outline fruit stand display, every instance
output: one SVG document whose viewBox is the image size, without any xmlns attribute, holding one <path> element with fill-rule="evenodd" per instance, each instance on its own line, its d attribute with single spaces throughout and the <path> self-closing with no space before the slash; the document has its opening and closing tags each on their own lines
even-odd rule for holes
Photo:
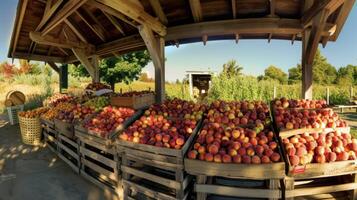
<svg viewBox="0 0 357 200">
<path fill-rule="evenodd" d="M 181 100 L 176 99 L 169 100 L 159 106 L 155 104 L 150 107 L 141 118 L 137 120 L 119 136 L 117 148 L 118 152 L 122 154 L 122 163 L 121 168 L 122 172 L 124 195 L 125 198 L 134 199 L 141 195 L 155 199 L 188 199 L 192 189 L 192 177 L 185 173 L 183 159 L 188 150 L 190 145 L 198 131 L 199 131 L 205 106 Z"/>
<path fill-rule="evenodd" d="M 108 93 L 112 93 L 114 91 L 112 90 L 111 90 L 110 86 L 107 85 L 102 83 L 97 82 L 95 83 L 91 83 L 86 86 L 85 91 L 87 93 L 92 94 L 96 96 L 100 96 Z"/>
<path fill-rule="evenodd" d="M 113 105 L 123 107 L 129 107 L 135 109 L 140 109 L 147 108 L 155 102 L 155 96 L 153 92 L 151 91 L 141 91 L 139 92 L 134 91 L 130 92 L 120 94 L 117 94 L 111 97 L 111 105 Z"/>
<path fill-rule="evenodd" d="M 208 111 L 207 117 L 204 121 L 203 126 L 185 160 L 185 169 L 188 173 L 196 176 L 195 189 L 197 195 L 197 199 L 210 199 L 215 197 L 224 198 L 221 196 L 252 198 L 264 198 L 275 199 L 282 198 L 282 183 L 285 176 L 285 165 L 281 157 L 281 153 L 277 139 L 272 129 L 268 106 L 261 102 L 231 102 L 217 101 L 212 103 Z"/>
<path fill-rule="evenodd" d="M 81 167 L 80 172 L 82 176 L 101 187 L 111 190 L 117 194 L 121 194 L 121 186 L 119 169 L 120 158 L 115 150 L 114 141 L 118 133 L 122 131 L 126 128 L 142 114 L 142 111 L 135 112 L 133 109 L 127 108 L 107 106 L 99 113 L 93 115 L 84 120 L 83 122 L 75 126 L 75 136 L 80 140 Z"/>
<path fill-rule="evenodd" d="M 356 163 L 357 159 L 356 155 L 357 151 L 357 140 L 351 137 L 350 130 L 345 121 L 341 120 L 338 115 L 325 105 L 323 101 L 314 101 L 318 104 L 305 100 L 299 100 L 307 103 L 304 105 L 316 105 L 315 107 L 307 106 L 298 107 L 290 106 L 288 100 L 283 100 L 283 108 L 279 106 L 280 102 L 276 101 L 272 103 L 274 105 L 275 123 L 280 130 L 279 135 L 283 151 L 284 159 L 286 163 L 286 174 L 285 183 L 286 187 L 285 196 L 288 200 L 297 197 L 316 198 L 322 196 L 329 196 L 340 197 L 344 199 L 355 199 L 357 186 L 355 177 L 357 172 Z"/>
</svg>

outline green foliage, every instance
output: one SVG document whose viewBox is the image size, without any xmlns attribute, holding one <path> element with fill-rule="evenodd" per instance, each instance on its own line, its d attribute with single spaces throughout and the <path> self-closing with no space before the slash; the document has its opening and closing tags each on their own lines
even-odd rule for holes
<svg viewBox="0 0 357 200">
<path fill-rule="evenodd" d="M 12 82 L 13 80 L 13 84 L 19 84 L 30 85 L 34 86 L 41 85 L 42 82 L 43 84 L 43 77 L 41 75 L 31 74 L 20 74 L 18 75 L 13 77 Z"/>
<path fill-rule="evenodd" d="M 73 76 L 76 77 L 90 77 L 89 73 L 87 71 L 83 65 L 81 64 L 77 66 L 73 64 L 69 64 L 71 65 L 68 65 L 68 73 Z"/>
<path fill-rule="evenodd" d="M 141 73 L 139 77 L 139 81 L 146 82 L 153 82 L 154 80 L 148 76 L 148 73 L 144 72 L 145 73 Z"/>
<path fill-rule="evenodd" d="M 264 72 L 264 76 L 260 76 L 259 75 L 258 80 L 276 80 L 283 84 L 287 83 L 288 78 L 286 73 L 281 70 L 281 69 L 276 67 L 272 65 L 267 68 L 266 68 Z"/>
<path fill-rule="evenodd" d="M 288 82 L 289 84 L 293 84 L 298 82 L 302 80 L 302 68 L 301 64 L 297 64 L 297 66 L 289 69 L 288 72 Z"/>
<path fill-rule="evenodd" d="M 338 70 L 337 75 L 336 83 L 337 83 L 340 85 L 356 85 L 357 83 L 357 66 L 349 65 L 345 66 L 347 67 L 342 67 Z"/>
<path fill-rule="evenodd" d="M 236 60 L 231 60 L 229 61 L 223 65 L 223 72 L 222 70 L 221 75 L 228 76 L 226 77 L 238 76 L 242 75 L 242 73 L 243 67 L 239 66 Z"/>
</svg>

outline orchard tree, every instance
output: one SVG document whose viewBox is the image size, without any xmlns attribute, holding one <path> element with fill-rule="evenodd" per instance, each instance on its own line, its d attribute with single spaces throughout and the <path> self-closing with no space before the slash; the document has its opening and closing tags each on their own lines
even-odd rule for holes
<svg viewBox="0 0 357 200">
<path fill-rule="evenodd" d="M 259 76 L 258 79 L 259 80 L 268 80 L 270 79 L 279 81 L 282 84 L 286 84 L 288 79 L 287 74 L 279 68 L 272 65 L 265 69 L 264 74 L 263 76 Z"/>
<path fill-rule="evenodd" d="M 347 67 L 342 67 L 338 70 L 337 75 L 336 83 L 342 85 L 356 85 L 357 83 L 357 66 L 349 65 L 345 66 Z"/>
<path fill-rule="evenodd" d="M 144 67 L 151 61 L 150 56 L 147 51 L 141 51 L 137 52 L 129 53 L 119 57 L 113 57 L 100 60 L 99 69 L 99 73 L 101 80 L 109 84 L 114 91 L 114 83 L 123 82 L 128 84 L 135 80 L 138 80 L 143 67 Z M 90 76 L 84 67 L 84 66 L 80 65 L 77 67 L 70 67 L 70 73 L 76 76 Z"/>
<path fill-rule="evenodd" d="M 222 74 L 227 76 L 229 78 L 234 76 L 238 76 L 242 75 L 242 73 L 243 67 L 239 66 L 236 60 L 231 60 L 229 61 L 223 65 L 223 69 Z"/>
</svg>

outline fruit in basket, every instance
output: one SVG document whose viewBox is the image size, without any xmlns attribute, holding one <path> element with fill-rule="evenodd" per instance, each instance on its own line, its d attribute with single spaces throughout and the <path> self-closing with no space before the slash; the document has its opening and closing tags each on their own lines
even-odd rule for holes
<svg viewBox="0 0 357 200">
<path fill-rule="evenodd" d="M 67 102 L 59 102 L 55 107 L 51 108 L 46 112 L 41 115 L 41 117 L 47 120 L 52 120 L 56 117 L 57 117 L 60 111 L 66 112 L 64 111 L 66 111 L 70 112 L 73 108 L 74 104 Z"/>
<path fill-rule="evenodd" d="M 94 82 L 96 83 L 91 83 L 87 85 L 85 89 L 87 90 L 91 90 L 96 91 L 103 89 L 110 89 L 110 86 L 99 82 Z"/>
<path fill-rule="evenodd" d="M 209 122 L 213 124 L 218 127 L 227 127 L 234 128 L 238 126 L 247 126 L 255 129 L 256 133 L 262 131 L 266 125 L 270 124 L 269 110 L 268 106 L 264 103 L 260 101 L 249 102 L 247 101 L 228 102 L 222 101 L 215 101 L 210 105 L 205 122 Z M 233 137 L 239 137 L 239 133 L 235 132 Z"/>
<path fill-rule="evenodd" d="M 102 108 L 108 105 L 109 105 L 109 101 L 108 97 L 102 96 L 98 96 L 100 97 L 96 97 L 91 99 L 84 103 L 84 106 L 87 106 L 94 110 L 95 112 L 99 112 Z"/>
<path fill-rule="evenodd" d="M 59 103 L 66 102 L 70 102 L 74 101 L 75 98 L 72 96 L 70 96 L 66 94 L 61 94 L 59 93 L 54 95 L 50 97 L 49 97 L 44 100 L 43 104 L 47 106 L 54 107 L 58 105 Z"/>
<path fill-rule="evenodd" d="M 275 110 L 275 123 L 279 129 L 285 129 L 292 130 L 290 129 L 309 128 L 327 128 L 346 127 L 347 125 L 345 121 L 339 118 L 339 116 L 331 109 L 327 108 L 323 109 L 311 110 L 302 110 L 292 109 L 288 110 L 280 108 Z"/>
<path fill-rule="evenodd" d="M 83 126 L 89 130 L 93 132 L 93 134 L 97 134 L 98 136 L 105 137 L 119 126 L 123 124 L 127 119 L 133 115 L 135 111 L 133 109 L 127 108 L 107 106 L 108 107 L 104 107 L 102 111 L 91 119 L 85 122 Z M 134 139 L 133 135 L 131 138 Z"/>
<path fill-rule="evenodd" d="M 341 133 L 339 130 L 328 133 L 306 133 L 299 135 L 292 136 L 288 139 L 283 139 L 283 144 L 291 165 L 304 165 L 310 163 L 322 163 L 340 161 L 353 160 L 357 160 L 356 156 L 357 150 L 352 148 L 356 142 L 356 140 L 352 139 L 350 133 Z"/>
<path fill-rule="evenodd" d="M 283 97 L 279 99 L 274 99 L 272 103 L 273 103 L 273 107 L 276 109 L 277 108 L 296 108 L 311 109 L 315 109 L 324 108 L 328 107 L 327 102 L 324 100 L 313 100 L 297 99 L 299 100 L 292 99 L 288 99 L 284 97 Z"/>
<path fill-rule="evenodd" d="M 42 116 L 40 115 L 48 111 L 50 109 L 45 107 L 39 107 L 41 108 L 37 108 L 32 110 L 19 112 L 18 115 L 25 118 L 36 118 Z"/>
</svg>

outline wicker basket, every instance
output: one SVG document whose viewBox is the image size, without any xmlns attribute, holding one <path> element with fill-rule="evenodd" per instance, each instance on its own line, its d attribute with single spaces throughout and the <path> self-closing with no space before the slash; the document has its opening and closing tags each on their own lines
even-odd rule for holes
<svg viewBox="0 0 357 200">
<path fill-rule="evenodd" d="M 17 105 L 19 106 L 15 106 L 7 107 L 7 111 L 9 120 L 11 125 L 15 125 L 15 124 L 19 123 L 18 116 L 18 112 L 19 112 L 23 111 L 24 107 L 24 105 Z"/>
<path fill-rule="evenodd" d="M 40 118 L 27 118 L 19 116 L 19 121 L 21 133 L 21 135 L 23 143 L 30 145 L 39 145 L 41 142 L 41 129 Z"/>
</svg>

